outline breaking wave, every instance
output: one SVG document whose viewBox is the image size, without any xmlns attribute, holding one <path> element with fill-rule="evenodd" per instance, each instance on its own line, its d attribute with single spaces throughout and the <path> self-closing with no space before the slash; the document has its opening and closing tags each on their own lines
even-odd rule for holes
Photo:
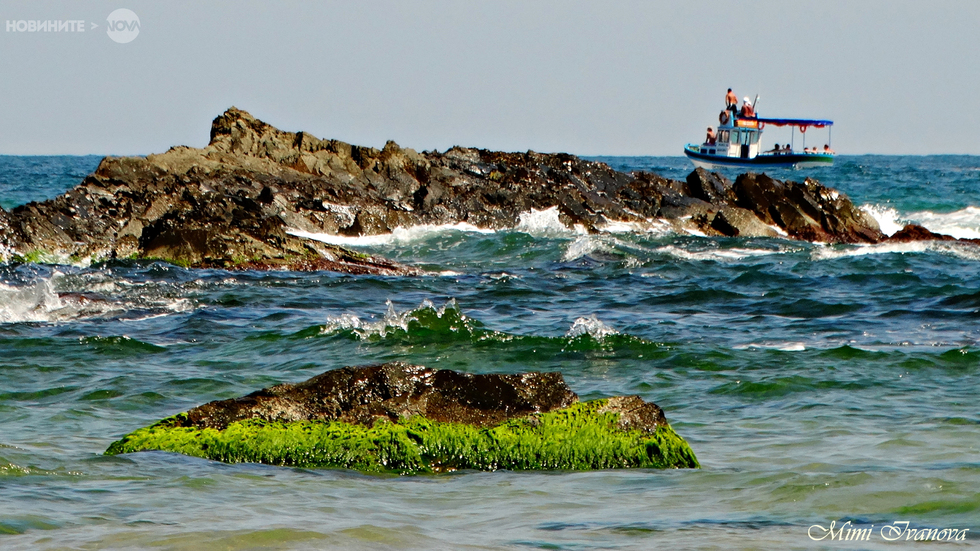
<svg viewBox="0 0 980 551">
<path fill-rule="evenodd" d="M 909 218 L 934 232 L 949 235 L 953 237 L 965 239 L 980 239 L 980 208 L 970 206 L 960 210 L 948 213 L 936 213 L 928 211 L 917 212 L 910 214 Z"/>
<path fill-rule="evenodd" d="M 140 319 L 192 310 L 196 306 L 190 299 L 173 295 L 152 282 L 141 284 L 119 279 L 103 273 L 70 274 L 54 271 L 47 275 L 0 283 L 0 323 L 56 323 L 73 320 L 100 317 L 122 317 Z"/>
<path fill-rule="evenodd" d="M 980 261 L 980 248 L 970 243 L 965 243 L 934 241 L 915 241 L 911 242 L 889 242 L 874 244 L 844 245 L 817 247 L 812 250 L 811 255 L 812 260 L 831 260 L 841 258 L 888 254 L 912 254 L 937 253 L 952 256 L 966 260 Z"/>
<path fill-rule="evenodd" d="M 311 232 L 290 228 L 286 230 L 287 234 L 297 237 L 309 239 L 334 245 L 354 247 L 359 246 L 373 246 L 399 244 L 404 244 L 424 239 L 430 236 L 453 232 L 493 234 L 496 230 L 480 228 L 471 224 L 461 222 L 456 224 L 438 225 L 420 225 L 396 228 L 392 233 L 373 235 L 350 236 Z"/>
<path fill-rule="evenodd" d="M 533 210 L 520 214 L 515 230 L 524 233 L 537 237 L 566 237 L 585 234 L 586 230 L 578 224 L 574 229 L 569 229 L 560 219 L 557 207 L 551 207 L 543 210 Z"/>
<path fill-rule="evenodd" d="M 294 336 L 301 338 L 328 336 L 351 339 L 372 343 L 408 345 L 466 343 L 482 346 L 496 345 L 533 346 L 540 353 L 552 353 L 570 351 L 602 350 L 620 352 L 628 355 L 664 349 L 665 345 L 619 332 L 600 320 L 596 314 L 576 318 L 562 337 L 552 337 L 513 334 L 489 329 L 483 323 L 464 314 L 455 300 L 451 299 L 439 308 L 426 299 L 416 308 L 400 311 L 388 300 L 386 314 L 380 319 L 365 319 L 349 313 L 329 319 L 326 324 L 302 330 Z"/>
<path fill-rule="evenodd" d="M 889 236 L 893 235 L 909 223 L 919 224 L 933 232 L 963 239 L 980 239 L 980 207 L 970 206 L 956 211 L 945 213 L 940 213 L 929 211 L 922 211 L 902 214 L 892 207 L 877 205 L 864 205 L 859 208 L 872 216 L 878 223 L 882 232 Z"/>
<path fill-rule="evenodd" d="M 904 227 L 905 223 L 901 218 L 897 210 L 893 208 L 879 205 L 862 205 L 860 209 L 875 219 L 879 226 L 879 229 L 885 234 L 889 236 L 893 235 Z"/>
</svg>

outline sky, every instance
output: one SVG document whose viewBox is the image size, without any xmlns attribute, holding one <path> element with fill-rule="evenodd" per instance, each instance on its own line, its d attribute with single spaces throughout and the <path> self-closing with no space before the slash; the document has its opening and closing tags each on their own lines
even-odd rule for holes
<svg viewBox="0 0 980 551">
<path fill-rule="evenodd" d="M 519 1 L 207 1 L 0 1 L 0 154 L 144 154 L 162 152 L 175 145 L 206 146 L 212 119 L 234 105 L 279 128 L 380 148 L 388 139 L 417 150 L 444 150 L 455 145 L 510 151 L 568 152 L 579 155 L 681 155 L 684 143 L 702 141 L 706 126 L 716 124 L 728 86 L 740 97 L 760 95 L 759 116 L 833 119 L 832 146 L 841 154 L 980 154 L 980 140 L 973 138 L 980 123 L 980 2 L 876 0 L 639 2 Z M 108 35 L 108 15 L 123 7 L 139 17 L 139 32 L 131 42 L 117 43 Z M 83 21 L 84 32 L 18 32 L 19 20 Z M 762 145 L 789 141 L 789 129 L 766 129 Z M 827 143 L 827 130 L 810 129 L 807 145 Z"/>
</svg>

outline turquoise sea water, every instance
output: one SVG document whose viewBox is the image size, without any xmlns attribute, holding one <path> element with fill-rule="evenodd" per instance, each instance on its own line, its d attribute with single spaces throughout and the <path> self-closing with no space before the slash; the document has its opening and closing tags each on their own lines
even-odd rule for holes
<svg viewBox="0 0 980 551">
<path fill-rule="evenodd" d="M 916 542 L 883 540 L 880 527 L 903 520 L 914 528 L 971 529 L 964 546 L 976 545 L 980 519 L 980 247 L 971 244 L 821 245 L 778 239 L 711 238 L 662 232 L 579 235 L 557 227 L 539 212 L 515 230 L 487 234 L 432 227 L 353 244 L 357 248 L 423 267 L 433 275 L 415 278 L 197 270 L 146 262 L 111 262 L 87 267 L 0 263 L 0 549 L 905 549 Z M 582 398 L 635 393 L 662 406 L 675 429 L 690 442 L 704 468 L 698 471 L 468 472 L 429 477 L 381 477 L 340 470 L 305 470 L 246 464 L 228 465 L 156 451 L 109 458 L 100 454 L 120 435 L 196 405 L 310 377 L 329 369 L 395 359 L 471 372 L 559 371 Z M 848 194 L 892 231 L 907 220 L 962 237 L 980 237 L 980 157 L 841 157 L 833 168 L 773 173 L 779 179 L 811 176 Z M 77 183 L 98 164 L 98 157 L 0 157 L 0 206 L 54 197 Z M 651 170 L 673 178 L 684 178 L 691 168 L 682 158 L 613 157 L 600 159 L 621 170 Z M 863 542 L 812 541 L 807 529 L 832 522 L 875 528 Z"/>
</svg>

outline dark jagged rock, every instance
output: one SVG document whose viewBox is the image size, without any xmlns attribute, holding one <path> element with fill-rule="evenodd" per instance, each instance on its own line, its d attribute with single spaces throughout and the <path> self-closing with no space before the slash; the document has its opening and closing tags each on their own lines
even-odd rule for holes
<svg viewBox="0 0 980 551">
<path fill-rule="evenodd" d="M 900 230 L 889 237 L 888 241 L 900 242 L 923 241 L 956 241 L 957 239 L 951 236 L 935 233 L 919 225 L 911 224 L 907 224 Z"/>
<path fill-rule="evenodd" d="M 680 228 L 700 231 L 708 235 L 757 236 L 783 234 L 791 238 L 825 242 L 872 243 L 885 239 L 873 219 L 855 207 L 847 197 L 808 178 L 802 183 L 777 181 L 763 174 L 744 174 L 733 184 L 723 177 L 697 168 L 682 182 L 643 172 L 626 174 L 567 154 L 505 153 L 458 147 L 443 152 L 417 152 L 389 142 L 380 150 L 278 129 L 232 107 L 213 121 L 209 145 L 202 149 L 175 147 L 165 153 L 143 157 L 107 158 L 79 186 L 52 200 L 24 205 L 0 214 L 0 257 L 9 258 L 14 252 L 24 257 L 159 258 L 191 267 L 327 269 L 358 273 L 407 274 L 417 270 L 300 237 L 306 233 L 353 236 L 387 233 L 400 226 L 465 222 L 484 228 L 512 228 L 526 211 L 556 208 L 561 222 L 595 232 L 612 222 L 649 226 L 655 218 L 666 219 Z"/>
<path fill-rule="evenodd" d="M 872 217 L 859 209 L 844 195 L 809 178 L 802 183 L 782 182 L 763 174 L 748 173 L 739 176 L 732 188 L 736 205 L 754 212 L 764 223 L 780 227 L 790 236 L 801 240 L 832 243 L 840 242 L 851 243 L 873 243 L 881 241 L 885 237 Z"/>
<path fill-rule="evenodd" d="M 672 430 L 660 408 L 634 395 L 582 402 L 565 384 L 560 373 L 538 373 L 474 375 L 397 363 L 332 370 L 298 384 L 282 384 L 235 399 L 212 402 L 129 434 L 111 445 L 106 454 L 154 450 L 172 451 L 230 462 L 247 461 L 284 465 L 353 468 L 367 471 L 432 472 L 461 469 L 585 469 L 627 467 L 698 467 L 698 462 L 686 442 Z"/>
</svg>

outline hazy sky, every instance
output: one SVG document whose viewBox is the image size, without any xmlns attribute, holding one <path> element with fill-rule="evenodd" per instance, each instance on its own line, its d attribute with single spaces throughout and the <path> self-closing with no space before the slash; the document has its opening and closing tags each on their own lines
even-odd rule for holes
<svg viewBox="0 0 980 551">
<path fill-rule="evenodd" d="M 833 119 L 833 148 L 843 154 L 980 154 L 980 140 L 975 139 L 980 117 L 980 2 L 827 0 L 730 2 L 416 1 L 272 2 L 77 1 L 45 2 L 0 0 L 0 154 L 140 154 L 164 151 L 173 145 L 205 146 L 212 119 L 233 104 L 278 127 L 380 148 L 389 139 L 418 150 L 445 149 L 455 144 L 502 150 L 565 151 L 582 155 L 681 155 L 684 142 L 702 140 L 706 125 L 715 124 L 728 86 L 741 96 L 760 94 L 760 115 Z M 128 8 L 140 17 L 140 33 L 130 44 L 115 43 L 107 35 L 107 15 L 117 8 Z M 16 32 L 6 22 L 24 20 L 85 20 L 86 32 Z M 767 129 L 763 144 L 789 141 L 788 130 Z M 815 129 L 808 132 L 808 144 L 825 143 L 827 132 Z"/>
</svg>

